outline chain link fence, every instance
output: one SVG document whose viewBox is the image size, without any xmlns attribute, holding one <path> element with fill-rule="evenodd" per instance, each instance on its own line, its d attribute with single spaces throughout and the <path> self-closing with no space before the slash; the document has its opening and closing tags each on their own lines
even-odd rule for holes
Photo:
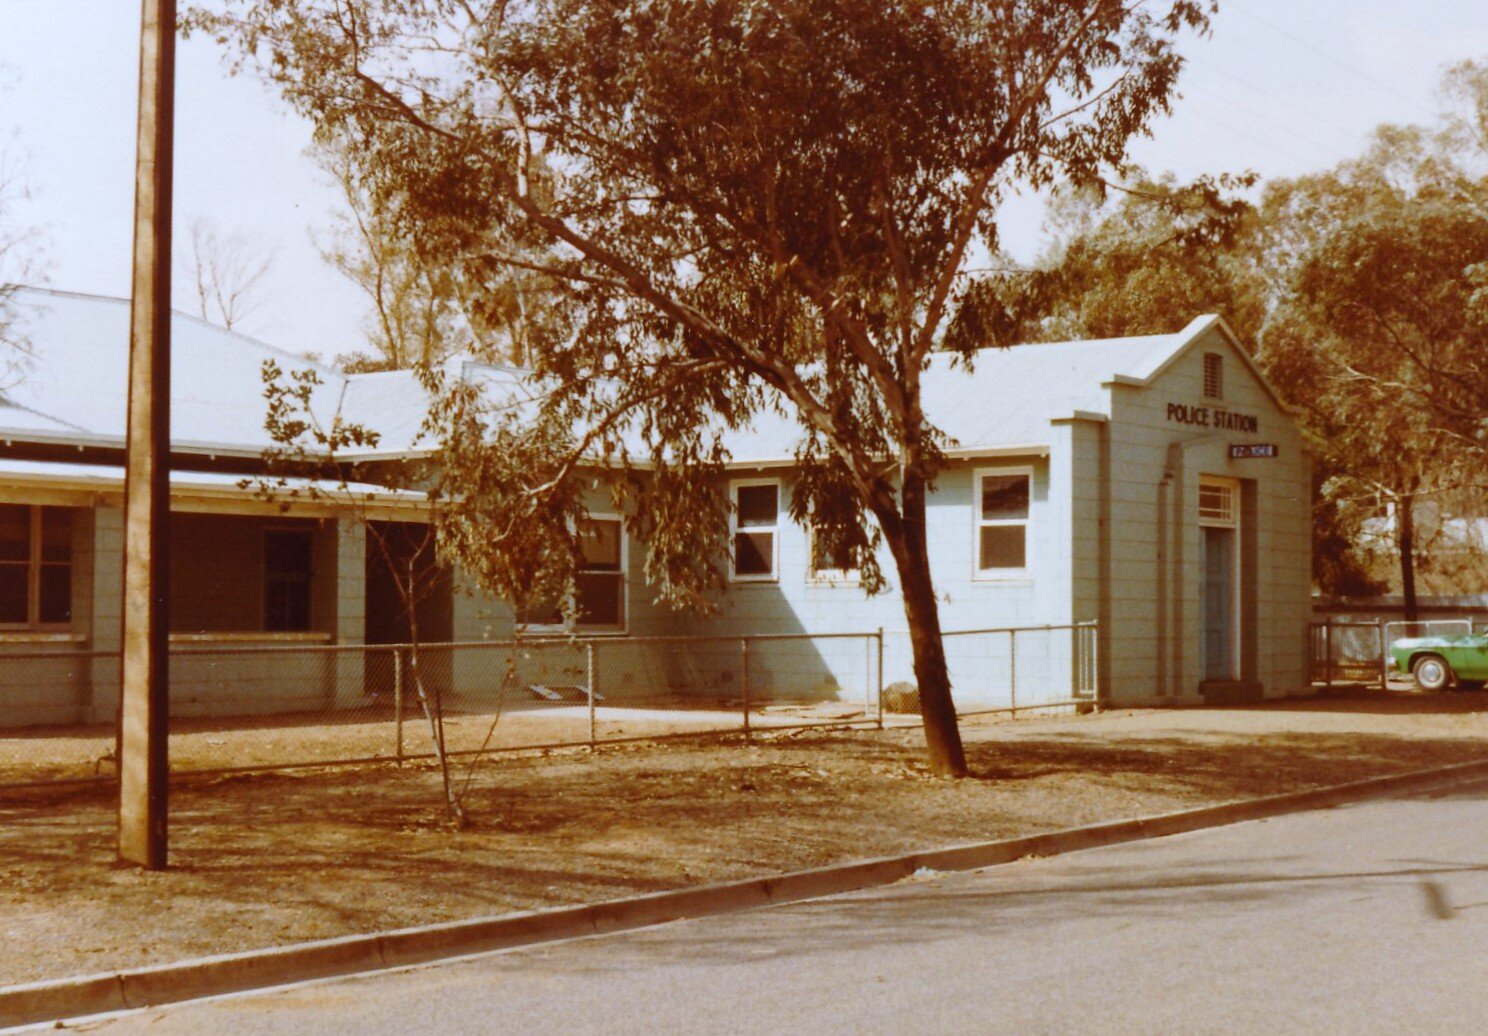
<svg viewBox="0 0 1488 1036">
<path fill-rule="evenodd" d="M 943 632 L 942 637 L 958 716 L 967 716 L 1093 705 L 1097 698 L 1098 636 L 1095 623 L 996 628 Z M 908 633 L 886 634 L 886 672 L 885 707 L 890 711 L 918 711 L 917 702 L 905 696 L 913 686 L 913 659 Z"/>
<path fill-rule="evenodd" d="M 790 634 L 735 637 L 599 637 L 386 645 L 182 645 L 171 650 L 170 757 L 172 773 L 214 773 L 434 758 L 439 743 L 450 757 L 679 737 L 862 724 L 883 725 L 884 711 L 918 712 L 907 634 L 877 632 L 828 635 Z M 14 651 L 0 656 L 0 786 L 113 779 L 115 770 L 120 664 L 118 652 Z M 1094 698 L 1096 629 L 1089 625 L 952 632 L 944 635 L 953 688 L 962 715 L 1086 703 Z"/>
</svg>

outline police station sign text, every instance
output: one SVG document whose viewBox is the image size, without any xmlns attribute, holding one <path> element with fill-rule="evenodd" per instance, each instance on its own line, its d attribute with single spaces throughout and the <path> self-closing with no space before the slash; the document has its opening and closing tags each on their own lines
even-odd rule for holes
<svg viewBox="0 0 1488 1036">
<path fill-rule="evenodd" d="M 1229 430 L 1254 433 L 1259 431 L 1258 417 L 1234 412 L 1219 408 L 1176 403 L 1168 403 L 1167 408 L 1167 421 L 1220 430 Z"/>
</svg>

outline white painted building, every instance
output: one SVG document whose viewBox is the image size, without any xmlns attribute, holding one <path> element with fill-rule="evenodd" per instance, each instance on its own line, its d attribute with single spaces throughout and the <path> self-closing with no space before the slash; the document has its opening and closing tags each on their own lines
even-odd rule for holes
<svg viewBox="0 0 1488 1036">
<path fill-rule="evenodd" d="M 956 442 L 928 504 L 933 567 L 944 630 L 1096 623 L 1101 631 L 1097 689 L 1110 704 L 1197 702 L 1284 695 L 1308 687 L 1306 628 L 1310 617 L 1310 464 L 1292 417 L 1220 317 L 1202 317 L 1172 335 L 1023 346 L 979 352 L 970 371 L 938 356 L 925 376 L 926 414 Z M 812 571 L 809 534 L 783 519 L 791 486 L 792 428 L 782 422 L 730 443 L 737 471 L 730 490 L 737 503 L 774 495 L 780 517 L 769 535 L 768 573 L 737 574 L 721 616 L 689 627 L 697 631 L 848 631 L 905 627 L 897 593 L 867 599 L 842 573 Z M 977 683 L 969 670 L 960 674 L 962 688 Z M 906 654 L 898 673 L 908 679 Z"/>
<path fill-rule="evenodd" d="M 1094 624 L 1100 630 L 1098 666 L 1086 681 L 1066 642 L 1026 635 L 1015 664 L 1061 701 L 1086 684 L 1108 704 L 1181 703 L 1281 695 L 1307 687 L 1307 628 L 1310 600 L 1310 468 L 1293 421 L 1221 319 L 1206 316 L 1176 334 L 983 351 L 969 370 L 937 356 L 925 378 L 927 416 L 955 441 L 930 501 L 932 561 L 945 630 Z M 347 375 L 177 314 L 173 398 L 175 548 L 172 611 L 176 639 L 191 644 L 291 643 L 349 645 L 397 641 L 401 626 L 378 590 L 359 519 L 304 499 L 285 512 L 237 485 L 267 447 L 260 363 L 319 373 L 316 408 L 379 430 L 378 456 L 407 455 L 425 407 L 417 382 L 406 372 Z M 60 648 L 112 652 L 119 644 L 121 497 L 128 303 L 120 300 L 25 290 L 33 356 L 0 390 L 0 653 Z M 787 421 L 771 421 L 731 440 L 731 580 L 716 617 L 684 616 L 655 607 L 619 516 L 592 515 L 591 563 L 579 585 L 587 621 L 577 632 L 637 640 L 655 634 L 725 635 L 886 631 L 885 680 L 910 677 L 899 595 L 865 596 L 851 573 L 814 567 L 809 534 L 786 519 L 797 432 Z M 0 678 L 0 725 L 102 716 L 113 703 L 72 676 L 65 690 L 10 687 Z M 465 641 L 504 637 L 513 629 L 508 608 L 450 592 L 428 605 L 425 638 Z M 962 704 L 997 696 L 993 669 L 1014 659 L 951 649 L 953 690 Z M 305 704 L 278 691 L 189 687 L 188 708 L 269 711 Z M 867 660 L 820 651 L 820 693 L 861 684 Z M 420 511 L 407 500 L 367 486 L 378 520 L 417 519 Z M 637 650 L 627 680 L 675 670 Z M 508 370 L 465 366 L 500 391 L 518 377 Z"/>
</svg>

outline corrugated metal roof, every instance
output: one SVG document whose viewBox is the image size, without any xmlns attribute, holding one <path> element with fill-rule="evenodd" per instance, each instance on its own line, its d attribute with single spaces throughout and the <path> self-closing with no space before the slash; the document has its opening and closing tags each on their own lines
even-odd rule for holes
<svg viewBox="0 0 1488 1036">
<path fill-rule="evenodd" d="M 49 431 L 86 442 L 123 441 L 126 430 L 129 300 L 28 288 L 17 291 L 15 299 L 24 309 L 31 353 L 4 391 L 0 414 L 0 433 L 26 439 L 26 432 Z M 323 420 L 335 415 L 349 378 L 334 369 L 176 311 L 172 316 L 172 443 L 184 450 L 256 453 L 273 444 L 264 427 L 266 408 L 261 370 L 264 360 L 275 360 L 286 372 L 314 370 L 322 379 L 312 398 L 315 411 Z M 383 433 L 385 449 L 406 447 L 406 415 L 375 404 L 364 408 L 370 425 Z"/>
<path fill-rule="evenodd" d="M 935 354 L 924 374 L 922 394 L 927 418 L 953 440 L 952 449 L 970 453 L 1048 446 L 1052 422 L 1081 412 L 1110 415 L 1109 393 L 1104 385 L 1118 376 L 1141 378 L 1192 339 L 1197 322 L 1176 334 L 1026 345 L 980 350 L 964 361 L 950 354 Z M 791 461 L 802 434 L 792 418 L 768 412 L 758 417 L 751 429 L 728 436 L 729 451 L 737 464 L 776 464 Z"/>
<path fill-rule="evenodd" d="M 1051 422 L 1080 412 L 1109 413 L 1108 382 L 1119 377 L 1146 380 L 1215 319 L 1203 317 L 1176 334 L 1020 346 L 979 351 L 966 363 L 946 354 L 934 355 L 923 378 L 926 415 L 965 453 L 1048 444 Z M 260 371 L 265 359 L 274 359 L 285 371 L 314 370 L 322 380 L 312 404 L 323 423 L 337 415 L 380 433 L 379 455 L 410 450 L 426 413 L 426 394 L 412 371 L 347 374 L 181 313 L 173 314 L 172 440 L 181 450 L 256 453 L 272 444 L 263 426 L 266 408 Z M 127 300 L 24 288 L 15 296 L 28 310 L 32 359 L 0 396 L 0 438 L 122 443 L 125 432 L 129 304 Z M 746 429 L 726 435 L 735 464 L 788 463 L 801 437 L 799 426 L 788 416 L 765 411 Z M 480 380 L 496 400 L 530 406 L 530 387 L 520 370 L 456 359 L 447 365 L 448 375 Z"/>
<path fill-rule="evenodd" d="M 0 458 L 0 477 L 9 483 L 103 491 L 122 490 L 126 473 L 123 466 Z M 332 502 L 349 500 L 415 506 L 427 506 L 427 494 L 416 490 L 396 490 L 367 483 L 287 477 L 280 492 L 287 502 L 290 491 L 322 493 L 324 499 Z M 169 475 L 174 496 L 205 495 L 252 499 L 258 495 L 258 486 L 251 482 L 246 486 L 243 474 L 173 470 Z M 296 502 L 313 502 L 313 497 L 302 495 Z"/>
</svg>

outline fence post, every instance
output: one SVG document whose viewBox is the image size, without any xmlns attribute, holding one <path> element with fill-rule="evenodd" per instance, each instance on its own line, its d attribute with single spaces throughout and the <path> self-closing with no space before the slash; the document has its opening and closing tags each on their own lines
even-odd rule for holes
<svg viewBox="0 0 1488 1036">
<path fill-rule="evenodd" d="M 1323 628 L 1325 664 L 1325 688 L 1331 690 L 1333 681 L 1332 641 L 1331 634 L 1331 617 L 1326 617 Z"/>
<path fill-rule="evenodd" d="M 1009 715 L 1015 717 L 1017 708 L 1016 695 L 1016 682 L 1017 678 L 1016 661 L 1016 629 L 1009 629 L 1010 643 L 1010 700 Z"/>
<path fill-rule="evenodd" d="M 884 730 L 884 629 L 880 626 L 877 631 L 877 653 L 875 669 L 877 691 L 876 695 L 877 709 L 877 726 L 879 730 Z"/>
<path fill-rule="evenodd" d="M 402 651 L 398 647 L 392 650 L 394 667 L 394 694 L 396 761 L 399 766 L 403 762 L 404 754 L 403 719 L 403 678 Z"/>
<path fill-rule="evenodd" d="M 1382 617 L 1376 620 L 1379 637 L 1380 653 L 1380 687 L 1381 691 L 1388 690 L 1388 675 L 1391 662 L 1385 629 L 1385 621 Z"/>
<path fill-rule="evenodd" d="M 1091 691 L 1095 701 L 1095 708 L 1097 712 L 1101 711 L 1105 703 L 1102 697 L 1102 687 L 1100 673 L 1100 653 L 1101 649 L 1100 640 L 1101 627 L 1098 621 L 1089 626 Z"/>
<path fill-rule="evenodd" d="M 750 706 L 749 653 L 749 642 L 747 637 L 741 637 L 741 686 L 743 731 L 747 739 L 751 733 L 750 718 L 749 714 Z"/>
<path fill-rule="evenodd" d="M 589 640 L 586 644 L 586 675 L 589 733 L 589 744 L 592 752 L 597 745 L 597 724 L 595 682 L 596 678 L 595 651 L 595 643 Z"/>
</svg>

